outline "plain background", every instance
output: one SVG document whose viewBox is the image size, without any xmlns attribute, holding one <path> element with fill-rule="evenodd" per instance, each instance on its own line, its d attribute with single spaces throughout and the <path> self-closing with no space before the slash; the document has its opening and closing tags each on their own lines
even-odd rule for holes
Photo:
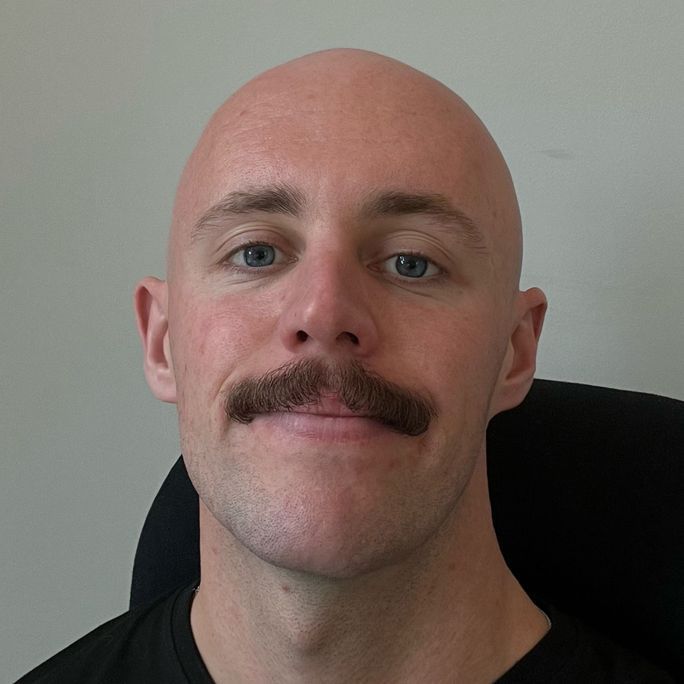
<svg viewBox="0 0 684 684">
<path fill-rule="evenodd" d="M 209 115 L 233 89 L 265 68 L 310 51 L 335 46 L 361 47 L 389 54 L 435 76 L 464 96 L 487 124 L 508 159 L 520 195 L 526 242 L 523 286 L 541 285 L 550 299 L 538 376 L 665 394 L 684 399 L 684 132 L 684 1 L 432 1 L 173 2 L 4 0 L 0 5 L 0 525 L 2 557 L 0 604 L 0 673 L 10 681 L 100 623 L 125 610 L 136 541 L 147 508 L 179 449 L 174 408 L 153 400 L 144 382 L 131 302 L 134 283 L 145 274 L 164 274 L 164 246 L 175 186 L 183 164 Z"/>
</svg>

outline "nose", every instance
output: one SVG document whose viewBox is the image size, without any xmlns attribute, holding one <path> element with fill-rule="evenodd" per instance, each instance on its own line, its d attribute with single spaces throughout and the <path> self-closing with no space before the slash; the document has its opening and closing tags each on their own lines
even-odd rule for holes
<svg viewBox="0 0 684 684">
<path fill-rule="evenodd" d="M 287 280 L 283 281 L 283 287 L 287 289 L 279 322 L 279 334 L 282 344 L 292 353 L 363 358 L 372 354 L 377 348 L 379 335 L 374 313 L 379 305 L 376 301 L 372 306 L 364 277 L 363 268 L 356 259 L 329 251 L 325 254 L 311 255 L 302 259 Z"/>
</svg>

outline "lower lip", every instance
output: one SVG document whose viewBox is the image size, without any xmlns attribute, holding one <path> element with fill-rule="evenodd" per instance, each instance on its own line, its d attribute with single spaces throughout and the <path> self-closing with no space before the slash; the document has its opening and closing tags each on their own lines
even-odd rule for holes
<svg viewBox="0 0 684 684">
<path fill-rule="evenodd" d="M 298 437 L 310 440 L 329 442 L 361 442 L 391 436 L 396 436 L 398 433 L 370 418 L 347 416 L 343 417 L 291 412 L 260 415 L 254 418 L 252 425 L 256 427 L 265 427 L 280 433 L 285 437 Z"/>
</svg>

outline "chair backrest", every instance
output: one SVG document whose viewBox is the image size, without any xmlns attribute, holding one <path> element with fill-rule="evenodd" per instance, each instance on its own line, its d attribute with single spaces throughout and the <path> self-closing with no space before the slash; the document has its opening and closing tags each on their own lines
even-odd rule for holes
<svg viewBox="0 0 684 684">
<path fill-rule="evenodd" d="M 488 473 L 494 523 L 505 559 L 526 591 L 577 617 L 684 680 L 684 402 L 654 395 L 556 381 L 536 380 L 528 396 L 519 407 L 493 418 L 488 429 Z M 136 553 L 131 593 L 131 607 L 143 604 L 199 577 L 198 528 L 198 502 L 181 457 L 170 471 L 150 509 L 142 531 Z"/>
</svg>

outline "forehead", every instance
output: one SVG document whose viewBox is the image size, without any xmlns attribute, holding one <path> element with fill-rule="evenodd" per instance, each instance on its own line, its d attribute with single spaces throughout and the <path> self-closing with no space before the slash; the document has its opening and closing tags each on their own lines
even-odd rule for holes
<svg viewBox="0 0 684 684">
<path fill-rule="evenodd" d="M 268 94 L 249 102 L 237 101 L 210 124 L 194 156 L 187 191 L 195 215 L 232 190 L 245 187 L 284 184 L 301 188 L 312 204 L 319 203 L 330 209 L 352 204 L 370 191 L 399 190 L 409 192 L 438 193 L 453 199 L 461 206 L 474 204 L 472 200 L 482 196 L 485 182 L 475 133 L 442 105 L 418 108 L 402 101 L 373 100 L 358 102 L 356 98 L 305 98 L 298 101 Z"/>
</svg>

